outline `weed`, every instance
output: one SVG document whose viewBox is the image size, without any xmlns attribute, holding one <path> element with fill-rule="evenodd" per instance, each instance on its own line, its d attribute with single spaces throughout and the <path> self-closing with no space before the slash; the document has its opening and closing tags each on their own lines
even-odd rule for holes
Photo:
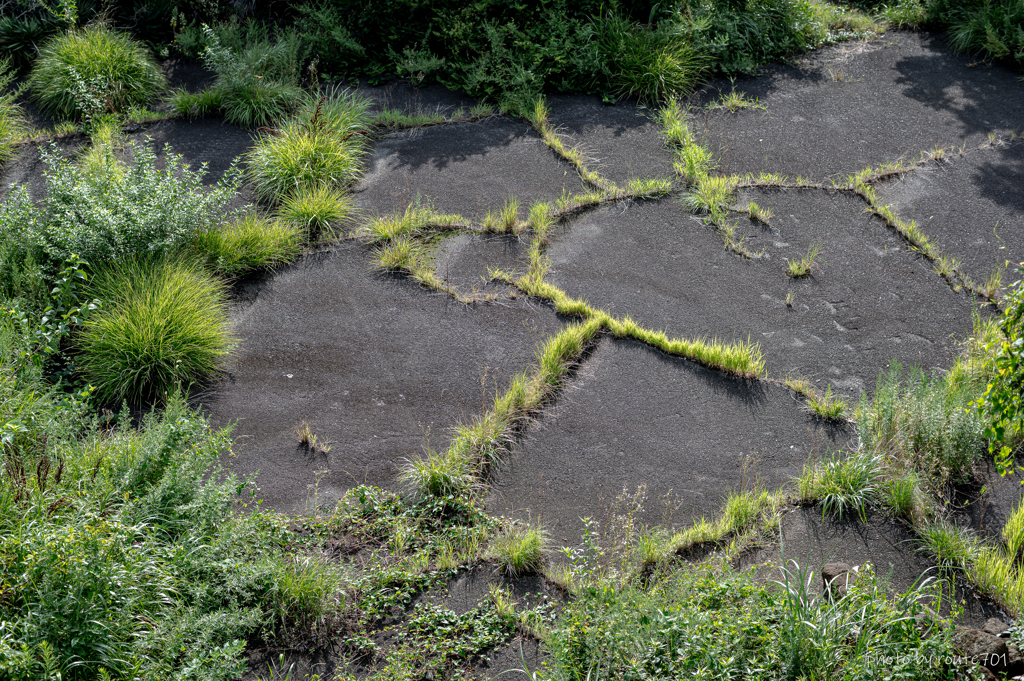
<svg viewBox="0 0 1024 681">
<path fill-rule="evenodd" d="M 933 556 L 939 565 L 960 569 L 964 569 L 973 564 L 978 551 L 978 544 L 975 536 L 968 530 L 950 524 L 940 519 L 918 528 L 918 535 L 922 543 L 922 548 Z"/>
<path fill-rule="evenodd" d="M 841 519 L 852 511 L 864 519 L 868 504 L 877 493 L 880 474 L 879 468 L 880 462 L 879 457 L 860 453 L 842 457 L 837 455 L 825 463 L 816 467 L 805 466 L 805 470 L 798 483 L 801 498 L 807 501 L 820 501 L 822 505 L 823 515 L 831 515 Z"/>
<path fill-rule="evenodd" d="M 58 118 L 78 119 L 88 115 L 123 111 L 133 105 L 144 105 L 167 84 L 160 68 L 142 45 L 126 35 L 112 30 L 101 24 L 92 25 L 54 36 L 43 45 L 28 80 L 29 89 L 33 97 L 45 111 Z"/>
<path fill-rule="evenodd" d="M 826 388 L 825 393 L 820 393 L 813 391 L 805 395 L 808 408 L 821 419 L 836 422 L 845 420 L 847 410 L 847 406 L 844 400 L 838 395 L 833 395 L 831 385 Z"/>
<path fill-rule="evenodd" d="M 724 109 L 732 113 L 747 109 L 757 109 L 767 111 L 767 107 L 760 103 L 757 98 L 748 98 L 744 93 L 737 93 L 734 88 L 727 94 L 722 95 L 708 106 L 709 110 Z"/>
<path fill-rule="evenodd" d="M 1005 522 L 1002 532 L 1002 538 L 1006 548 L 1007 553 L 1010 558 L 1015 560 L 1019 557 L 1024 546 L 1024 503 L 1017 505 L 1017 507 Z"/>
<path fill-rule="evenodd" d="M 225 287 L 196 267 L 179 260 L 150 261 L 133 259 L 111 264 L 97 273 L 89 292 L 104 302 L 104 307 L 88 320 L 78 340 L 80 366 L 102 399 L 115 402 L 125 398 L 138 402 L 145 399 L 162 399 L 207 377 L 228 353 L 231 341 L 227 328 Z"/>
<path fill-rule="evenodd" d="M 170 100 L 171 107 L 178 115 L 192 118 L 216 115 L 223 109 L 223 94 L 220 90 L 213 88 L 208 88 L 196 93 L 191 93 L 180 87 L 171 93 Z"/>
<path fill-rule="evenodd" d="M 995 268 L 988 276 L 984 285 L 979 288 L 979 292 L 988 299 L 995 300 L 999 292 L 1002 282 L 1004 271 L 1002 268 Z"/>
<path fill-rule="evenodd" d="M 725 218 L 732 195 L 734 183 L 730 177 L 704 175 L 697 177 L 696 184 L 686 196 L 684 202 L 692 212 L 707 214 L 712 222 L 717 222 Z"/>
<path fill-rule="evenodd" d="M 304 234 L 300 227 L 277 220 L 268 219 L 254 212 L 250 213 L 221 227 L 207 230 L 197 237 L 194 248 L 198 255 L 203 258 L 212 270 L 227 277 L 237 277 L 252 271 L 272 268 L 289 262 L 299 255 Z"/>
<path fill-rule="evenodd" d="M 768 207 L 762 207 L 753 201 L 750 201 L 745 210 L 752 221 L 764 224 L 768 224 L 770 219 L 773 217 L 773 211 Z"/>
<path fill-rule="evenodd" d="M 514 577 L 537 572 L 543 567 L 549 539 L 546 532 L 537 526 L 526 526 L 518 524 L 512 524 L 493 538 L 489 551 L 489 555 L 499 569 L 509 576 Z"/>
<path fill-rule="evenodd" d="M 887 480 L 882 483 L 882 492 L 881 499 L 889 508 L 894 515 L 909 518 L 913 520 L 919 517 L 919 512 L 921 504 L 919 497 L 920 478 L 914 473 L 908 473 Z"/>
<path fill-rule="evenodd" d="M 386 270 L 411 272 L 416 268 L 421 252 L 420 246 L 406 234 L 395 238 L 377 247 L 374 252 L 374 256 L 379 266 Z"/>
<path fill-rule="evenodd" d="M 817 258 L 822 248 L 820 244 L 812 244 L 808 249 L 806 255 L 799 259 L 787 259 L 787 264 L 786 275 L 792 278 L 803 278 L 809 276 Z"/>
<path fill-rule="evenodd" d="M 278 217 L 284 223 L 302 229 L 309 241 L 324 240 L 336 237 L 338 233 L 337 227 L 349 219 L 353 209 L 352 200 L 343 192 L 328 186 L 316 186 L 311 188 L 302 186 L 285 198 L 278 211 Z"/>
<path fill-rule="evenodd" d="M 795 300 L 794 295 L 792 291 L 788 291 L 784 302 L 787 307 L 792 308 L 794 304 Z"/>
<path fill-rule="evenodd" d="M 332 446 L 329 442 L 319 439 L 317 435 L 313 432 L 311 424 L 307 421 L 303 420 L 295 429 L 295 434 L 301 445 L 311 452 L 325 454 L 331 452 Z"/>
<path fill-rule="evenodd" d="M 736 234 L 738 227 L 738 223 L 733 223 L 720 226 L 719 231 L 723 238 L 726 249 L 743 257 L 749 259 L 760 258 L 764 253 L 763 251 L 757 252 L 750 251 L 744 244 L 746 235 L 741 236 L 737 241 Z"/>
<path fill-rule="evenodd" d="M 450 452 L 439 454 L 429 450 L 424 456 L 409 460 L 402 466 L 399 477 L 403 484 L 414 494 L 421 498 L 433 497 L 440 498 L 451 496 L 459 497 L 472 493 L 479 485 L 475 472 L 466 460 Z"/>
</svg>

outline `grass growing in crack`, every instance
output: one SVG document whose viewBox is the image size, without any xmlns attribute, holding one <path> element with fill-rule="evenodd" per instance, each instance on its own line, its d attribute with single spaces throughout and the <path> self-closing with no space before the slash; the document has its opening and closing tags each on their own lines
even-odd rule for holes
<svg viewBox="0 0 1024 681">
<path fill-rule="evenodd" d="M 684 357 L 704 365 L 735 375 L 748 378 L 754 378 L 763 374 L 765 362 L 760 346 L 756 343 L 737 341 L 726 343 L 716 340 L 709 341 L 705 339 L 690 340 L 684 339 L 669 339 L 664 332 L 656 332 L 644 329 L 628 317 L 620 321 L 608 318 L 608 327 L 615 336 L 633 338 L 671 354 Z"/>
<path fill-rule="evenodd" d="M 561 157 L 572 165 L 583 180 L 595 187 L 602 190 L 612 190 L 612 183 L 587 167 L 584 161 L 582 152 L 577 148 L 568 148 L 549 122 L 549 110 L 544 97 L 538 97 L 527 117 L 530 123 L 541 136 L 545 144 Z"/>
<path fill-rule="evenodd" d="M 861 517 L 865 517 L 868 504 L 876 496 L 880 480 L 880 457 L 861 453 L 844 456 L 835 455 L 829 461 L 817 466 L 805 466 L 804 472 L 798 482 L 798 488 L 801 498 L 807 500 L 820 500 L 824 514 L 834 516 L 841 519 L 852 512 Z"/>
<path fill-rule="evenodd" d="M 803 278 L 809 276 L 822 247 L 821 244 L 812 244 L 808 249 L 806 254 L 801 259 L 787 259 L 787 264 L 786 275 L 792 278 Z"/>
<path fill-rule="evenodd" d="M 167 83 L 160 68 L 144 46 L 127 35 L 110 29 L 101 24 L 93 24 L 83 28 L 56 35 L 43 45 L 28 80 L 29 91 L 36 102 L 48 113 L 56 118 L 73 119 L 123 111 L 134 105 L 146 105 Z"/>
<path fill-rule="evenodd" d="M 514 578 L 527 574 L 539 572 L 543 566 L 549 543 L 548 534 L 538 526 L 514 523 L 505 528 L 492 539 L 488 554 L 502 573 Z"/>
<path fill-rule="evenodd" d="M 738 223 L 720 225 L 718 230 L 723 238 L 726 249 L 747 259 L 754 259 L 763 256 L 764 251 L 756 252 L 751 251 L 744 245 L 746 235 L 741 236 L 737 241 L 736 236 L 738 228 Z"/>
<path fill-rule="evenodd" d="M 349 219 L 353 210 L 353 201 L 344 191 L 327 186 L 319 186 L 311 188 L 301 187 L 287 197 L 278 210 L 278 218 L 285 223 L 302 229 L 308 240 L 313 241 L 330 239 L 336 237 L 338 233 L 337 227 Z"/>
<path fill-rule="evenodd" d="M 535 201 L 530 207 L 526 224 L 527 228 L 533 231 L 541 239 L 545 238 L 549 229 L 554 223 L 554 218 L 552 214 L 552 207 L 550 203 L 539 201 Z"/>
<path fill-rule="evenodd" d="M 273 268 L 291 261 L 301 252 L 304 235 L 300 227 L 277 220 L 267 218 L 255 213 L 251 213 L 220 228 L 211 229 L 198 235 L 194 248 L 197 253 L 214 272 L 230 277 L 236 277 L 251 271 Z"/>
<path fill-rule="evenodd" d="M 225 287 L 197 267 L 180 260 L 148 260 L 131 259 L 114 263 L 98 272 L 89 292 L 106 304 L 87 321 L 77 342 L 80 366 L 102 399 L 114 402 L 126 399 L 136 403 L 146 399 L 161 399 L 208 377 L 230 351 Z"/>
<path fill-rule="evenodd" d="M 985 282 L 982 286 L 978 287 L 978 292 L 990 300 L 995 300 L 999 293 L 1002 283 L 1004 272 L 1003 268 L 995 268 L 988 276 Z"/>
<path fill-rule="evenodd" d="M 685 204 L 694 213 L 709 215 L 711 220 L 715 222 L 722 220 L 727 214 L 735 184 L 732 178 L 723 176 L 714 176 L 706 175 L 697 178 L 696 184 L 691 189 L 684 199 Z"/>
<path fill-rule="evenodd" d="M 675 152 L 674 170 L 690 185 L 697 184 L 702 178 L 706 178 L 717 165 L 710 150 L 698 143 L 686 120 L 686 112 L 677 101 L 672 100 L 656 113 L 656 119 L 668 144 Z"/>
<path fill-rule="evenodd" d="M 729 94 L 724 94 L 707 107 L 709 110 L 724 109 L 731 113 L 735 113 L 741 110 L 752 109 L 767 111 L 767 107 L 760 103 L 757 98 L 750 98 L 742 93 L 737 93 L 734 88 Z"/>
<path fill-rule="evenodd" d="M 761 223 L 767 225 L 773 216 L 772 210 L 768 207 L 761 207 L 755 202 L 751 200 L 744 210 L 752 221 Z"/>
<path fill-rule="evenodd" d="M 420 245 L 407 235 L 401 235 L 377 247 L 374 251 L 374 257 L 379 266 L 389 271 L 412 271 L 416 266 L 421 250 Z"/>
<path fill-rule="evenodd" d="M 417 237 L 435 229 L 445 229 L 454 227 L 467 226 L 466 221 L 460 216 L 456 215 L 439 213 L 428 203 L 418 198 L 408 205 L 402 214 L 375 218 L 368 223 L 363 232 L 372 242 L 378 243 L 383 242 L 403 236 L 408 237 Z"/>
<path fill-rule="evenodd" d="M 807 406 L 812 412 L 820 418 L 827 421 L 837 422 L 845 420 L 847 412 L 847 406 L 845 401 L 838 395 L 834 395 L 832 391 L 831 385 L 829 385 L 823 394 L 813 390 L 805 395 Z"/>
</svg>

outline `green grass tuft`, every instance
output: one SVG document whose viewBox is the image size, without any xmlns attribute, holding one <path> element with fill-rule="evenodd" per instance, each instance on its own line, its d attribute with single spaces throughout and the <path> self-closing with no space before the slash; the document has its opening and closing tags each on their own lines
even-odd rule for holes
<svg viewBox="0 0 1024 681">
<path fill-rule="evenodd" d="M 223 94 L 219 89 L 209 88 L 196 93 L 190 93 L 184 89 L 180 88 L 171 93 L 170 100 L 171 107 L 178 115 L 193 118 L 216 115 L 222 112 L 223 106 Z"/>
<path fill-rule="evenodd" d="M 537 572 L 541 569 L 545 561 L 545 555 L 549 541 L 547 533 L 538 527 L 513 524 L 497 535 L 492 541 L 489 554 L 501 572 L 513 578 Z"/>
<path fill-rule="evenodd" d="M 167 84 L 161 69 L 142 45 L 128 36 L 98 23 L 55 36 L 43 45 L 28 80 L 30 93 L 45 111 L 57 118 L 76 119 L 97 114 L 123 111 L 134 105 L 145 105 Z"/>
<path fill-rule="evenodd" d="M 822 248 L 820 244 L 812 244 L 808 249 L 806 255 L 799 259 L 787 259 L 787 264 L 786 275 L 792 278 L 804 278 L 809 276 L 817 258 Z"/>
<path fill-rule="evenodd" d="M 336 134 L 328 129 L 312 128 L 298 121 L 289 121 L 280 131 L 262 134 L 254 149 L 247 154 L 248 174 L 259 199 L 277 203 L 296 190 L 329 187 L 340 188 L 351 184 L 361 173 L 361 164 L 366 148 L 366 139 L 361 135 L 348 135 Z"/>
<path fill-rule="evenodd" d="M 837 455 L 822 465 L 815 467 L 805 467 L 804 473 L 797 483 L 801 498 L 806 501 L 820 501 L 824 515 L 831 515 L 842 519 L 852 511 L 864 518 L 869 502 L 877 495 L 880 478 L 880 461 L 878 457 L 861 453 L 841 457 Z"/>
<path fill-rule="evenodd" d="M 102 399 L 110 401 L 159 399 L 205 379 L 229 352 L 231 340 L 228 330 L 225 287 L 197 266 L 180 260 L 151 260 L 130 259 L 113 263 L 98 272 L 90 288 L 90 294 L 101 300 L 104 306 L 87 321 L 78 340 L 79 365 Z"/>
<path fill-rule="evenodd" d="M 847 406 L 842 397 L 833 394 L 831 385 L 826 388 L 825 393 L 819 393 L 813 390 L 806 394 L 806 399 L 807 407 L 816 415 L 823 420 L 836 422 L 845 420 L 847 410 Z"/>
<path fill-rule="evenodd" d="M 336 227 L 349 219 L 353 211 L 353 203 L 350 197 L 342 191 L 329 187 L 321 186 L 312 188 L 300 188 L 286 198 L 278 210 L 278 217 L 284 222 L 302 229 L 310 241 L 334 238 L 338 232 Z"/>
<path fill-rule="evenodd" d="M 272 268 L 289 262 L 300 254 L 304 235 L 301 228 L 281 221 L 268 219 L 256 213 L 251 213 L 223 227 L 206 231 L 198 237 L 194 248 L 205 261 L 212 271 L 228 277 L 236 277 L 252 271 Z"/>
<path fill-rule="evenodd" d="M 458 496 L 468 495 L 477 489 L 479 485 L 475 470 L 465 459 L 452 452 L 441 454 L 430 451 L 425 455 L 408 461 L 402 466 L 399 476 L 400 480 L 409 491 L 420 498 Z"/>
<path fill-rule="evenodd" d="M 687 206 L 693 213 L 708 214 L 713 222 L 718 222 L 726 217 L 735 184 L 731 177 L 703 175 L 696 178 L 696 184 L 686 196 L 684 200 Z"/>
<path fill-rule="evenodd" d="M 931 554 L 941 566 L 964 569 L 973 564 L 978 553 L 978 544 L 977 539 L 969 530 L 955 526 L 941 520 L 937 520 L 918 529 L 918 534 L 922 544 L 922 548 Z"/>
</svg>

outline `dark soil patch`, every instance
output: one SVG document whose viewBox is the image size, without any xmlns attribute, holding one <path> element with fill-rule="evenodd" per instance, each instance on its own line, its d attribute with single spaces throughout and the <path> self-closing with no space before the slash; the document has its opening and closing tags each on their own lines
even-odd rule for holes
<svg viewBox="0 0 1024 681">
<path fill-rule="evenodd" d="M 437 210 L 463 214 L 466 218 L 481 219 L 489 210 L 497 211 L 511 195 L 520 201 L 520 213 L 524 218 L 532 200 L 555 200 L 566 190 L 571 193 L 580 189 L 581 181 L 573 169 L 558 160 L 526 122 L 506 117 L 494 116 L 479 122 L 437 126 L 392 134 L 376 141 L 366 174 L 357 186 L 354 195 L 358 207 L 368 214 L 388 214 L 401 211 L 418 197 L 431 202 Z"/>
<path fill-rule="evenodd" d="M 400 80 L 373 87 L 363 80 L 357 88 L 358 93 L 374 101 L 372 110 L 392 109 L 411 115 L 429 113 L 441 113 L 449 116 L 452 111 L 461 108 L 467 111 L 479 102 L 464 93 L 453 91 L 438 83 L 434 83 L 419 87 L 413 87 L 408 80 Z"/>
<path fill-rule="evenodd" d="M 16 155 L 0 168 L 0 200 L 6 197 L 12 186 L 26 185 L 34 201 L 41 201 L 47 197 L 47 191 L 44 175 L 47 166 L 40 153 L 40 147 L 51 151 L 55 149 L 61 155 L 67 157 L 77 154 L 87 143 L 87 139 L 83 137 L 71 137 L 40 145 L 31 143 L 20 146 Z"/>
<path fill-rule="evenodd" d="M 551 95 L 547 97 L 551 121 L 571 146 L 579 146 L 588 160 L 588 166 L 614 182 L 623 183 L 634 178 L 653 177 L 670 178 L 674 175 L 672 153 L 666 147 L 662 139 L 659 126 L 652 120 L 654 112 L 627 100 L 614 106 L 603 105 L 597 96 L 575 95 Z"/>
<path fill-rule="evenodd" d="M 1012 269 L 1013 264 L 1024 261 L 1024 143 L 1019 142 L 1009 146 L 970 151 L 966 156 L 953 156 L 939 164 L 926 166 L 897 180 L 887 182 L 880 186 L 879 195 L 883 202 L 895 205 L 897 213 L 904 219 L 914 219 L 943 252 L 962 261 L 966 272 L 981 284 L 996 267 L 1005 268 L 1008 260 L 1012 265 L 1004 279 L 1004 284 L 1017 279 Z"/>
<path fill-rule="evenodd" d="M 331 504 L 349 487 L 362 483 L 394 488 L 397 466 L 429 445 L 441 450 L 449 440 L 448 428 L 481 412 L 510 377 L 533 363 L 537 345 L 562 325 L 548 308 L 522 302 L 514 305 L 465 307 L 402 278 L 374 273 L 365 246 L 351 243 L 299 262 L 266 281 L 251 304 L 239 307 L 235 315 L 235 332 L 243 341 L 224 381 L 203 398 L 218 426 L 237 421 L 234 433 L 238 458 L 229 460 L 230 467 L 242 476 L 261 472 L 257 480 L 267 505 L 283 512 L 304 511 L 310 486 L 317 481 L 317 471 L 326 471 L 319 480 L 319 500 Z M 294 429 L 305 419 L 319 439 L 334 443 L 329 453 L 315 452 L 300 446 Z"/>
<path fill-rule="evenodd" d="M 770 228 L 742 222 L 748 250 L 765 252 L 761 258 L 747 260 L 724 249 L 722 236 L 689 215 L 677 199 L 617 206 L 588 213 L 573 223 L 547 250 L 552 262 L 550 279 L 567 291 L 617 316 L 629 315 L 645 327 L 664 330 L 671 336 L 759 341 L 765 353 L 769 372 L 778 379 L 792 373 L 855 395 L 874 385 L 877 376 L 893 359 L 927 368 L 949 365 L 956 351 L 955 337 L 965 338 L 972 329 L 970 298 L 953 292 L 925 258 L 909 250 L 901 237 L 864 211 L 864 203 L 855 196 L 815 190 L 789 190 L 748 194 L 775 212 Z M 823 246 L 811 277 L 796 279 L 786 276 L 787 258 L 800 258 L 816 242 Z"/>
<path fill-rule="evenodd" d="M 203 182 L 208 185 L 214 184 L 222 178 L 234 161 L 251 149 L 255 143 L 254 135 L 245 129 L 225 122 L 219 118 L 202 118 L 194 120 L 172 119 L 161 121 L 128 136 L 128 140 L 140 143 L 150 139 L 157 153 L 162 157 L 165 145 L 170 145 L 172 153 L 179 154 L 195 171 L 205 163 L 208 169 Z"/>
<path fill-rule="evenodd" d="M 759 483 L 776 488 L 799 474 L 811 455 L 845 445 L 850 433 L 827 427 L 807 414 L 787 390 L 775 385 L 734 379 L 649 348 L 637 342 L 604 339 L 558 399 L 558 403 L 539 418 L 505 468 L 495 474 L 489 506 L 493 512 L 541 520 L 558 543 L 578 544 L 583 526 L 580 517 L 590 517 L 603 525 L 608 519 L 608 509 L 625 489 L 631 496 L 641 484 L 647 487 L 647 503 L 639 521 L 649 524 L 689 525 L 694 518 L 717 518 L 727 493 Z"/>
<path fill-rule="evenodd" d="M 959 576 L 938 570 L 928 555 L 919 550 L 920 542 L 906 527 L 877 513 L 869 513 L 863 522 L 855 517 L 840 521 L 822 516 L 821 507 L 797 507 L 785 513 L 781 525 L 781 539 L 778 545 L 756 551 L 743 558 L 742 565 L 763 563 L 795 569 L 788 561 L 794 561 L 802 568 L 812 570 L 815 575 L 815 588 L 821 589 L 821 566 L 831 562 L 841 562 L 854 566 L 871 563 L 879 580 L 888 583 L 890 593 L 904 593 L 921 580 L 928 578 L 954 580 L 956 601 L 964 607 L 962 621 L 978 628 L 990 617 L 1000 617 L 999 608 L 979 595 Z M 777 569 L 761 568 L 762 577 L 781 580 L 781 573 Z M 948 600 L 942 612 L 949 612 Z"/>
<path fill-rule="evenodd" d="M 162 66 L 168 81 L 168 91 L 183 89 L 191 93 L 197 93 L 213 84 L 216 74 L 199 62 L 179 57 L 172 57 L 163 62 Z"/>
<path fill-rule="evenodd" d="M 725 172 L 771 171 L 820 179 L 837 174 L 846 174 L 905 155 L 915 161 L 921 151 L 952 144 L 978 146 L 989 132 L 1006 133 L 1024 125 L 1024 87 L 1017 74 L 1001 66 L 987 67 L 967 56 L 954 54 L 940 35 L 893 31 L 874 41 L 846 43 L 811 53 L 794 66 L 770 67 L 765 76 L 736 82 L 735 90 L 759 99 L 768 112 L 749 109 L 733 114 L 720 110 L 707 114 L 707 142 L 720 153 Z M 704 105 L 733 87 L 728 81 L 718 81 L 705 88 L 698 100 Z"/>
</svg>

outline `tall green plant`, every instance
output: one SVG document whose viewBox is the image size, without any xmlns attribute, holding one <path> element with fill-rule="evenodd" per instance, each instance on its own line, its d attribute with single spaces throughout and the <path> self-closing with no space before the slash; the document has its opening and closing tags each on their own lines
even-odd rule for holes
<svg viewBox="0 0 1024 681">
<path fill-rule="evenodd" d="M 1024 428 L 1024 287 L 1020 279 L 1011 284 L 1005 300 L 1006 310 L 1000 322 L 1001 337 L 993 343 L 990 373 L 991 377 L 978 404 L 987 421 L 984 433 L 989 439 L 989 451 L 995 455 L 996 462 L 1001 474 L 1005 475 L 1013 471 L 1015 464 L 1014 450 L 1021 440 L 1021 435 Z M 1018 271 L 1024 274 L 1024 264 Z"/>
</svg>

